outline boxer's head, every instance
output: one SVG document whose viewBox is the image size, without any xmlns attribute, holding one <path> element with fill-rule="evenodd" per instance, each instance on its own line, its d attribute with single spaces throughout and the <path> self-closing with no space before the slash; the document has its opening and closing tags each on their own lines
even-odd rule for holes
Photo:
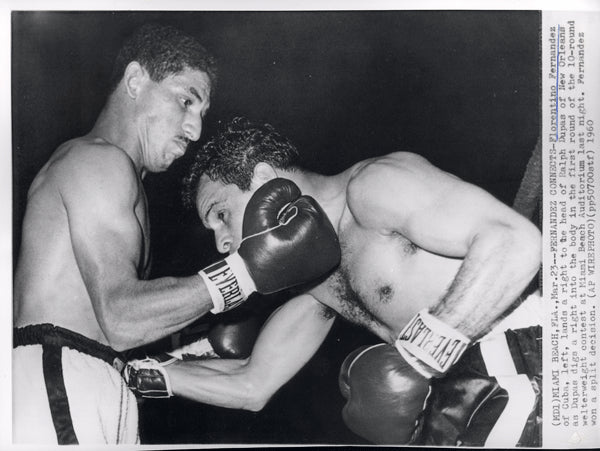
<svg viewBox="0 0 600 451">
<path fill-rule="evenodd" d="M 127 137 L 125 146 L 146 172 L 161 172 L 167 170 L 174 160 L 184 155 L 189 143 L 199 139 L 202 131 L 203 119 L 209 107 L 216 77 L 215 61 L 196 39 L 174 28 L 152 24 L 143 26 L 126 42 L 116 58 L 111 81 L 111 97 L 106 107 L 109 112 L 104 118 L 112 118 L 113 126 L 127 131 L 121 134 L 137 135 Z"/>
<path fill-rule="evenodd" d="M 214 92 L 217 76 L 216 61 L 195 38 L 186 34 L 179 30 L 172 27 L 155 24 L 147 24 L 142 26 L 124 43 L 115 60 L 110 82 L 110 90 L 114 91 L 124 75 L 127 67 L 131 62 L 137 62 L 147 71 L 151 79 L 155 82 L 160 82 L 168 76 L 178 74 L 185 69 L 196 70 L 207 74 Z"/>
<path fill-rule="evenodd" d="M 219 252 L 232 252 L 236 250 L 241 240 L 243 217 L 246 205 L 254 192 L 266 182 L 278 176 L 278 172 L 299 170 L 295 164 L 299 154 L 296 147 L 286 138 L 278 133 L 269 124 L 255 124 L 244 118 L 236 118 L 228 124 L 223 131 L 206 144 L 198 154 L 194 163 L 184 181 L 183 200 L 188 207 L 195 207 L 204 225 L 214 231 L 216 245 Z"/>
</svg>

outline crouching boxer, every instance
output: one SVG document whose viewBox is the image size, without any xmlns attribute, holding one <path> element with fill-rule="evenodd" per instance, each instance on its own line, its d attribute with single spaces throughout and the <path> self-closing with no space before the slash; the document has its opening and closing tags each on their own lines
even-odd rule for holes
<svg viewBox="0 0 600 451">
<path fill-rule="evenodd" d="M 281 386 L 294 376 L 321 346 L 337 315 L 363 326 L 386 342 L 376 352 L 377 367 L 386 365 L 388 355 L 394 359 L 392 371 L 402 391 L 397 402 L 409 404 L 411 412 L 423 410 L 432 377 L 445 374 L 477 340 L 487 334 L 504 315 L 513 308 L 538 270 L 541 259 L 541 233 L 531 222 L 484 191 L 437 168 L 418 155 L 400 152 L 359 162 L 337 175 L 323 176 L 297 166 L 298 151 L 291 142 L 268 125 L 255 124 L 241 117 L 228 124 L 223 132 L 205 145 L 186 179 L 186 200 L 195 207 L 205 226 L 214 231 L 216 247 L 222 252 L 233 252 L 242 244 L 241 220 L 246 198 L 275 179 L 289 179 L 318 201 L 336 229 L 342 251 L 340 267 L 326 279 L 313 284 L 278 308 L 265 323 L 248 358 L 195 361 L 176 361 L 157 372 L 137 368 L 129 387 L 141 393 L 148 384 L 168 386 L 173 394 L 216 405 L 257 411 L 261 409 Z M 345 414 L 354 430 L 377 442 L 378 418 L 366 418 L 364 425 L 347 414 L 360 409 L 360 403 L 352 403 Z M 405 443 L 414 430 L 415 418 L 410 418 L 407 426 L 385 438 L 386 442 Z M 376 405 L 376 399 L 390 395 L 367 382 L 363 386 L 368 405 Z M 356 383 L 351 371 L 347 390 L 354 393 Z M 395 422 L 398 415 L 382 409 Z M 315 246 L 314 256 L 322 251 Z"/>
</svg>

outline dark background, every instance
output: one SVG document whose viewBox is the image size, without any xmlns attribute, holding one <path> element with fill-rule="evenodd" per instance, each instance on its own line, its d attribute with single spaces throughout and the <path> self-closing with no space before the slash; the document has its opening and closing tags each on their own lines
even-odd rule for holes
<svg viewBox="0 0 600 451">
<path fill-rule="evenodd" d="M 124 38 L 137 26 L 150 20 L 174 25 L 194 35 L 219 59 L 220 81 L 197 148 L 225 122 L 238 114 L 270 123 L 293 140 L 300 149 L 305 167 L 327 174 L 335 173 L 362 159 L 401 150 L 419 153 L 441 168 L 484 188 L 511 205 L 540 130 L 539 40 L 540 14 L 536 12 L 392 11 L 338 12 L 13 12 L 12 19 L 13 198 L 14 260 L 17 256 L 27 190 L 35 175 L 61 141 L 88 133 L 104 103 L 113 59 Z M 240 412 L 178 400 L 145 400 L 141 406 L 141 436 L 144 443 L 363 443 L 342 424 L 340 412 L 344 402 L 337 388 L 337 371 L 345 355 L 359 345 L 376 341 L 369 334 L 339 320 L 321 349 L 312 361 L 258 413 Z M 150 204 L 154 262 L 153 277 L 191 274 L 217 258 L 210 235 L 203 231 L 194 213 L 183 211 L 179 200 L 180 180 L 192 156 L 194 148 L 166 173 L 148 176 L 145 181 Z M 253 299 L 249 307 L 268 310 L 277 299 Z"/>
</svg>

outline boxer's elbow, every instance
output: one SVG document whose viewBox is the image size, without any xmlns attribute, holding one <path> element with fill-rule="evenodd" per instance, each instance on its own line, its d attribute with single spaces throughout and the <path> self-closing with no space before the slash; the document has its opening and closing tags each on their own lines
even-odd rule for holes
<svg viewBox="0 0 600 451">
<path fill-rule="evenodd" d="M 126 325 L 117 320 L 109 321 L 103 321 L 104 325 L 102 329 L 110 347 L 119 353 L 142 345 L 146 342 L 141 339 L 130 330 L 128 330 Z M 131 325 L 128 327 L 131 329 Z"/>
<path fill-rule="evenodd" d="M 138 327 L 141 322 L 132 321 L 125 312 L 124 312 L 113 302 L 104 302 L 100 301 L 99 303 L 102 307 L 96 309 L 96 317 L 109 346 L 119 352 L 134 348 L 142 345 L 149 341 L 141 332 Z"/>
<path fill-rule="evenodd" d="M 475 258 L 482 258 L 481 262 L 489 263 L 480 266 L 494 272 L 501 272 L 510 277 L 511 281 L 518 286 L 527 284 L 539 270 L 542 258 L 542 238 L 539 229 L 532 223 L 524 218 L 515 215 L 508 220 L 490 222 L 475 235 L 470 245 L 469 253 Z"/>
<path fill-rule="evenodd" d="M 254 412 L 258 412 L 262 410 L 267 404 L 270 400 L 273 394 L 265 391 L 260 385 L 256 383 L 251 382 L 247 384 L 245 400 L 244 404 L 243 409 Z"/>
<path fill-rule="evenodd" d="M 253 412 L 260 412 L 266 405 L 268 401 L 268 399 L 252 397 L 254 398 L 250 400 L 245 404 L 244 409 L 245 410 Z"/>
<path fill-rule="evenodd" d="M 266 382 L 266 378 L 265 375 L 248 375 L 248 372 L 244 378 L 244 396 L 243 409 L 254 412 L 259 412 L 265 407 L 277 390 L 271 390 Z"/>
<path fill-rule="evenodd" d="M 542 238 L 541 233 L 537 227 L 532 223 L 528 221 L 524 221 L 513 231 L 513 248 L 518 256 L 517 260 L 522 266 L 523 270 L 528 272 L 532 276 L 538 271 L 542 260 Z"/>
<path fill-rule="evenodd" d="M 482 246 L 480 250 L 495 258 L 496 264 L 503 268 L 506 275 L 510 275 L 511 283 L 522 288 L 527 285 L 539 270 L 542 258 L 542 238 L 539 229 L 532 223 L 524 219 L 509 223 L 500 223 L 489 229 L 488 233 L 482 235 Z"/>
<path fill-rule="evenodd" d="M 531 264 L 538 265 L 541 261 L 541 253 L 542 239 L 540 231 L 532 222 L 517 214 L 514 214 L 507 217 L 496 219 L 480 224 L 472 235 L 471 246 L 475 245 L 480 249 L 491 254 L 506 255 L 512 256 L 515 261 L 521 260 L 527 264 Z"/>
</svg>

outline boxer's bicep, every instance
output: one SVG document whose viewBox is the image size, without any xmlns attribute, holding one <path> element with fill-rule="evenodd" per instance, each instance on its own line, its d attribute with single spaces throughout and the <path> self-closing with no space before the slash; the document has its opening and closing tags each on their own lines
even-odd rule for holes
<svg viewBox="0 0 600 451">
<path fill-rule="evenodd" d="M 413 216 L 405 221 L 405 227 L 416 244 L 432 252 L 455 257 L 465 257 L 476 244 L 489 243 L 490 248 L 497 246 L 506 246 L 511 247 L 518 244 L 535 242 L 538 236 L 538 230 L 531 222 L 481 188 L 453 177 L 445 173 L 429 179 L 425 177 L 420 179 L 423 192 L 427 193 L 423 205 L 415 206 Z M 425 183 L 434 188 L 428 189 Z"/>
<path fill-rule="evenodd" d="M 410 240 L 418 246 L 432 252 L 455 257 L 464 257 L 474 239 L 483 232 L 497 228 L 502 229 L 524 221 L 518 214 L 483 190 L 435 167 L 421 157 L 413 156 L 399 160 L 392 158 L 383 159 L 374 164 L 369 165 L 355 181 L 354 211 L 356 216 L 370 222 L 370 226 L 377 228 L 383 233 L 388 234 L 398 233 Z"/>
<path fill-rule="evenodd" d="M 475 240 L 489 233 L 503 234 L 505 230 L 509 230 L 517 216 L 511 209 L 480 188 L 465 182 L 440 171 L 433 176 L 416 177 L 412 180 L 413 186 L 417 187 L 419 194 L 406 201 L 402 212 L 397 215 L 405 236 L 419 246 L 431 252 L 454 257 L 464 257 L 467 253 Z"/>
</svg>

